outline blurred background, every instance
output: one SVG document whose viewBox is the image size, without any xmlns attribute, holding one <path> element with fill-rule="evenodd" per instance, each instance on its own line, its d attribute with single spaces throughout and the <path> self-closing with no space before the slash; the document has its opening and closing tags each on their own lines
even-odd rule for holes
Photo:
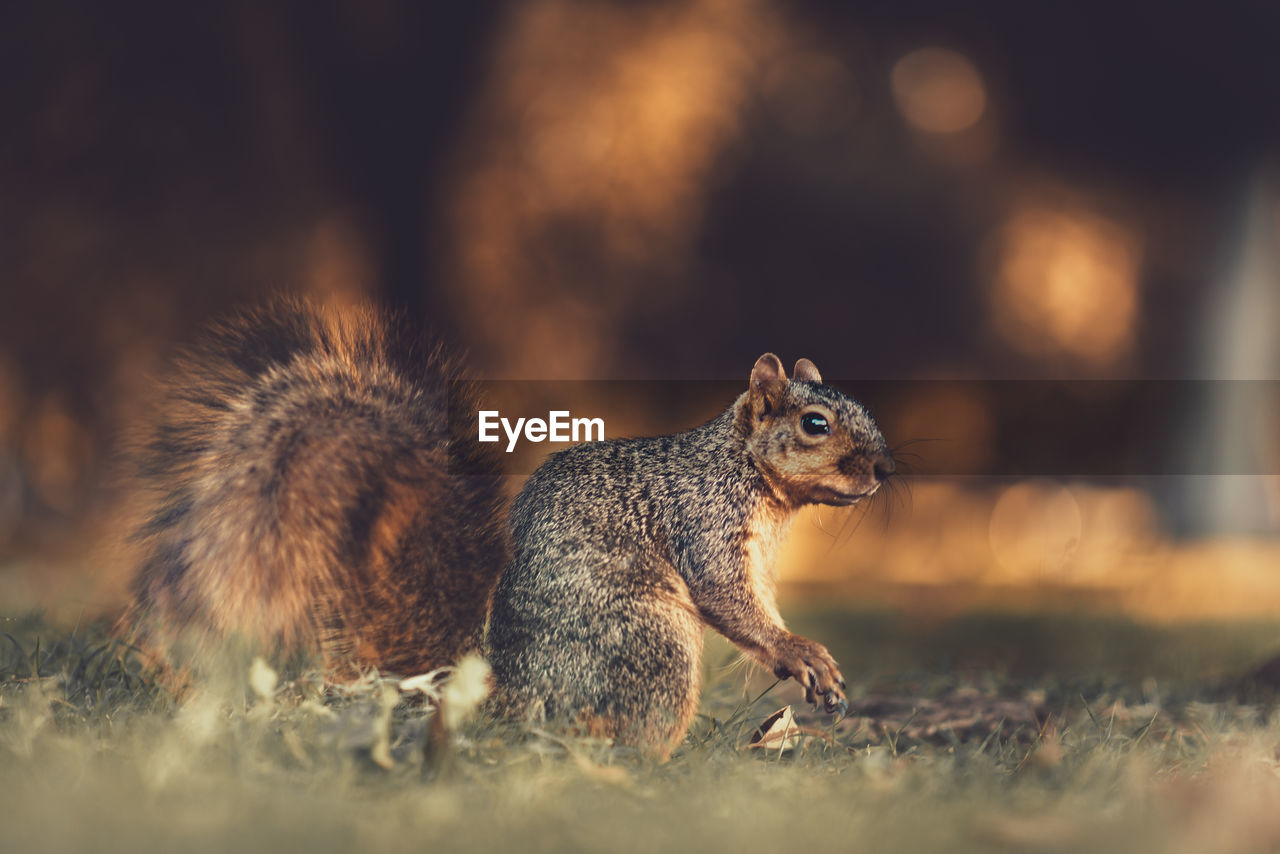
<svg viewBox="0 0 1280 854">
<path fill-rule="evenodd" d="M 761 351 L 814 359 L 827 378 L 858 395 L 860 383 L 900 381 L 911 391 L 879 418 L 907 468 L 925 442 L 958 441 L 953 467 L 909 476 L 868 508 L 812 510 L 797 524 L 781 567 L 785 594 L 884 605 L 926 617 L 976 608 L 1114 610 L 1153 619 L 1280 615 L 1280 402 L 1280 51 L 1280 6 L 1257 0 L 1208 7 L 1115 0 L 1074 4 L 710 0 L 421 3 L 393 0 L 194 4 L 49 0 L 0 10 L 0 520 L 0 607 L 76 615 L 118 606 L 123 573 L 95 545 L 111 536 L 110 456 L 172 350 L 212 316 L 286 288 L 337 301 L 372 296 L 403 307 L 469 354 L 477 375 L 496 380 L 742 380 Z M 988 395 L 990 380 L 1173 382 L 1190 389 L 1161 432 L 1162 464 L 1140 470 L 993 477 L 1010 430 Z M 632 403 L 614 432 L 640 433 L 668 423 Z"/>
</svg>

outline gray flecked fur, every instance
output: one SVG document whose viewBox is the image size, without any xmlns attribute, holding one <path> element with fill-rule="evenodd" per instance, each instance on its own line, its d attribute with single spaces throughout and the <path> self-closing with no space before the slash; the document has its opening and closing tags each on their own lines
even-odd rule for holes
<svg viewBox="0 0 1280 854">
<path fill-rule="evenodd" d="M 774 604 L 773 555 L 796 508 L 808 503 L 847 503 L 873 491 L 892 468 L 880 431 L 863 406 L 821 382 L 813 365 L 803 359 L 789 382 L 776 357 L 766 353 L 753 370 L 750 390 L 710 423 L 676 435 L 583 444 L 551 456 L 526 483 L 509 515 L 514 557 L 499 581 L 490 614 L 487 643 L 498 687 L 498 705 L 512 716 L 566 722 L 665 754 L 681 741 L 698 705 L 702 632 L 709 624 L 755 660 L 782 676 L 794 676 L 832 712 L 844 704 L 839 670 L 823 646 L 787 632 Z M 798 419 L 816 408 L 829 414 L 831 434 L 816 442 L 803 434 Z"/>
</svg>

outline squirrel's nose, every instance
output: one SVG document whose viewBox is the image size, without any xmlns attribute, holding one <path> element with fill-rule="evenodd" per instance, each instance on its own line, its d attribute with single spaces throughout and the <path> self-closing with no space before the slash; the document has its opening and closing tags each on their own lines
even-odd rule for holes
<svg viewBox="0 0 1280 854">
<path fill-rule="evenodd" d="M 887 455 L 880 455 L 873 461 L 873 470 L 874 476 L 878 483 L 888 479 L 895 471 L 895 464 L 893 458 Z"/>
</svg>

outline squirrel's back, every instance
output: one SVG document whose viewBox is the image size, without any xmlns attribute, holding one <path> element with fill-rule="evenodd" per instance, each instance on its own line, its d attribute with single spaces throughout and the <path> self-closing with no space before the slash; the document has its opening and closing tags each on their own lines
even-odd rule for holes
<svg viewBox="0 0 1280 854">
<path fill-rule="evenodd" d="M 216 325 L 181 356 L 145 433 L 134 444 L 134 482 L 138 487 L 136 539 L 142 549 L 132 607 L 123 622 L 144 647 L 173 663 L 175 650 L 190 639 L 198 649 L 233 635 L 281 652 L 320 656 L 329 672 L 374 665 L 397 673 L 418 673 L 448 664 L 481 644 L 486 609 L 506 555 L 497 468 L 467 436 L 473 434 L 476 409 L 452 362 L 400 320 L 368 307 L 328 310 L 297 301 L 283 301 Z"/>
</svg>

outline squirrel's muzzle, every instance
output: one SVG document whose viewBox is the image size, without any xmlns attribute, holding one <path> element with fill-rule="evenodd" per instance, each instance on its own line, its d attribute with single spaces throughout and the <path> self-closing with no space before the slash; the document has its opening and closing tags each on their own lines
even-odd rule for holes
<svg viewBox="0 0 1280 854">
<path fill-rule="evenodd" d="M 890 455 L 882 453 L 874 457 L 872 463 L 872 470 L 874 479 L 879 483 L 884 481 L 894 474 L 896 468 L 894 460 Z"/>
</svg>

